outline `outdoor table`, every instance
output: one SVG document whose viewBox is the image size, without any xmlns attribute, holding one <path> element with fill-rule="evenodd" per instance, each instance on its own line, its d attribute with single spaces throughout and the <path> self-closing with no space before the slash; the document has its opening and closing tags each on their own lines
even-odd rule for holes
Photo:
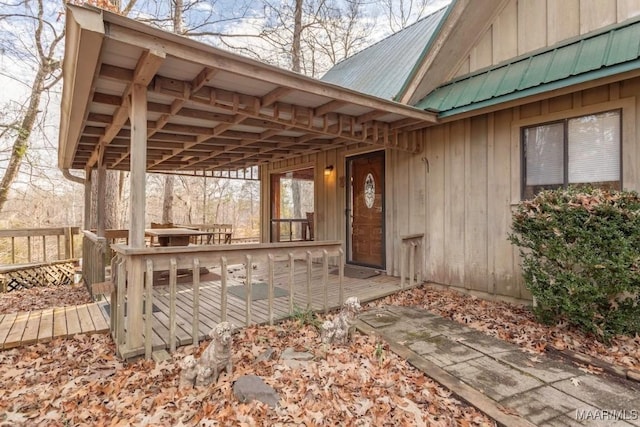
<svg viewBox="0 0 640 427">
<path fill-rule="evenodd" d="M 194 236 L 209 236 L 211 233 L 203 231 L 185 228 L 155 228 L 145 230 L 145 234 L 153 238 L 157 238 L 160 246 L 188 246 L 190 242 L 190 238 Z"/>
</svg>

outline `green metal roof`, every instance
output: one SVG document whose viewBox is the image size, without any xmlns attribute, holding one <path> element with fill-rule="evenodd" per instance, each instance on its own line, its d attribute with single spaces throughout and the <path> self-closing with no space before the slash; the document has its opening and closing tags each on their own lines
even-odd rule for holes
<svg viewBox="0 0 640 427">
<path fill-rule="evenodd" d="M 430 15 L 349 57 L 338 63 L 323 76 L 321 80 L 385 99 L 393 99 L 401 89 L 428 45 L 434 34 L 436 34 L 449 8 L 445 7 Z"/>
<path fill-rule="evenodd" d="M 633 22 L 627 22 L 600 32 L 588 34 L 580 38 L 550 48 L 455 80 L 439 87 L 417 103 L 416 107 L 427 110 L 438 111 L 441 118 L 560 88 L 640 68 L 640 21 Z"/>
</svg>

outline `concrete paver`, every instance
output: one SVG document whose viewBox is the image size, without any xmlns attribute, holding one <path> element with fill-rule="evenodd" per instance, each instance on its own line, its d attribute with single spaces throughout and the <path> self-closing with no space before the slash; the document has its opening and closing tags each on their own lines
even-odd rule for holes
<svg viewBox="0 0 640 427">
<path fill-rule="evenodd" d="M 472 404 L 475 396 L 485 412 L 494 414 L 496 418 L 501 418 L 505 407 L 508 413 L 515 410 L 522 418 L 514 417 L 500 422 L 509 425 L 574 426 L 640 426 L 640 384 L 628 380 L 607 375 L 596 375 L 583 372 L 570 362 L 561 358 L 526 353 L 518 346 L 473 330 L 463 325 L 416 307 L 388 306 L 363 313 L 360 319 L 429 375 L 429 366 L 456 394 L 455 386 L 460 383 L 460 390 Z"/>
<path fill-rule="evenodd" d="M 527 374 L 515 369 L 512 369 L 488 356 L 483 357 L 454 365 L 446 367 L 444 367 L 445 370 L 493 399 L 499 401 L 511 396 L 530 390 L 537 388 L 543 385 L 541 381 Z"/>
</svg>

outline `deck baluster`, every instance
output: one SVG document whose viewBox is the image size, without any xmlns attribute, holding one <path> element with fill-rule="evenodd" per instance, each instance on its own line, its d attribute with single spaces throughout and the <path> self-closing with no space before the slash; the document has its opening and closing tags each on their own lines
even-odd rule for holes
<svg viewBox="0 0 640 427">
<path fill-rule="evenodd" d="M 200 301 L 200 262 L 199 258 L 194 258 L 193 263 L 193 307 L 192 330 L 192 342 L 194 346 L 197 346 L 199 341 L 199 323 Z"/>
<path fill-rule="evenodd" d="M 169 342 L 170 352 L 174 352 L 176 348 L 176 329 L 177 325 L 176 318 L 176 307 L 177 285 L 177 262 L 175 257 L 170 258 L 169 292 L 170 294 L 169 317 L 169 334 L 170 332 Z"/>
<path fill-rule="evenodd" d="M 153 283 L 153 261 L 149 259 L 146 262 L 145 294 L 145 358 L 150 360 L 152 353 L 152 339 L 153 333 L 152 329 L 153 323 Z"/>
</svg>

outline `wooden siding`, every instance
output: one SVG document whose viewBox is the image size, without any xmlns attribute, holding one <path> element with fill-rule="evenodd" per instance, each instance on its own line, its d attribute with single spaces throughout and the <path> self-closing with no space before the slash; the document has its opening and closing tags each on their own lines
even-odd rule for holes
<svg viewBox="0 0 640 427">
<path fill-rule="evenodd" d="M 638 129 L 638 101 L 635 96 L 640 90 L 640 78 L 618 82 L 475 117 L 455 121 L 428 129 L 425 140 L 426 148 L 421 156 L 426 157 L 429 166 L 426 172 L 426 219 L 424 232 L 426 236 L 426 280 L 462 288 L 478 294 L 529 299 L 531 294 L 522 286 L 518 253 L 506 239 L 510 230 L 512 208 L 520 201 L 520 130 L 523 126 L 616 109 L 622 109 L 623 134 L 623 185 L 625 189 L 638 190 L 640 186 L 640 153 L 636 141 L 640 140 Z M 416 228 L 414 213 L 408 210 L 398 212 L 394 220 Z M 404 155 L 405 160 L 394 165 L 393 171 L 406 170 L 410 155 Z M 410 196 L 401 190 L 407 184 L 400 184 L 394 197 L 402 199 Z M 403 174 L 399 171 L 392 179 Z"/>
<path fill-rule="evenodd" d="M 397 277 L 400 273 L 400 236 L 417 233 L 425 234 L 423 271 L 425 280 L 457 287 L 477 294 L 529 300 L 531 295 L 522 285 L 518 251 L 506 240 L 510 229 L 512 208 L 520 201 L 520 130 L 522 126 L 615 109 L 623 110 L 623 185 L 625 189 L 640 190 L 640 150 L 636 143 L 640 138 L 637 94 L 640 90 L 640 78 L 591 88 L 474 117 L 450 122 L 424 130 L 424 149 L 416 155 L 396 150 L 386 150 L 386 272 Z M 311 164 L 316 167 L 316 185 L 317 239 L 345 239 L 345 188 L 340 183 L 345 174 L 345 157 L 372 149 L 372 147 L 362 147 L 349 150 L 328 151 L 271 165 L 264 173 L 306 167 Z M 324 166 L 334 164 L 334 174 L 327 179 L 323 175 Z M 263 197 L 268 201 L 268 188 L 263 187 Z"/>
<path fill-rule="evenodd" d="M 631 0 L 510 0 L 496 17 L 491 25 L 471 49 L 467 58 L 461 60 L 460 65 L 450 74 L 449 79 L 490 66 L 498 64 L 511 58 L 553 45 L 563 40 L 578 36 L 610 25 L 622 22 L 640 14 L 640 1 Z"/>
</svg>

